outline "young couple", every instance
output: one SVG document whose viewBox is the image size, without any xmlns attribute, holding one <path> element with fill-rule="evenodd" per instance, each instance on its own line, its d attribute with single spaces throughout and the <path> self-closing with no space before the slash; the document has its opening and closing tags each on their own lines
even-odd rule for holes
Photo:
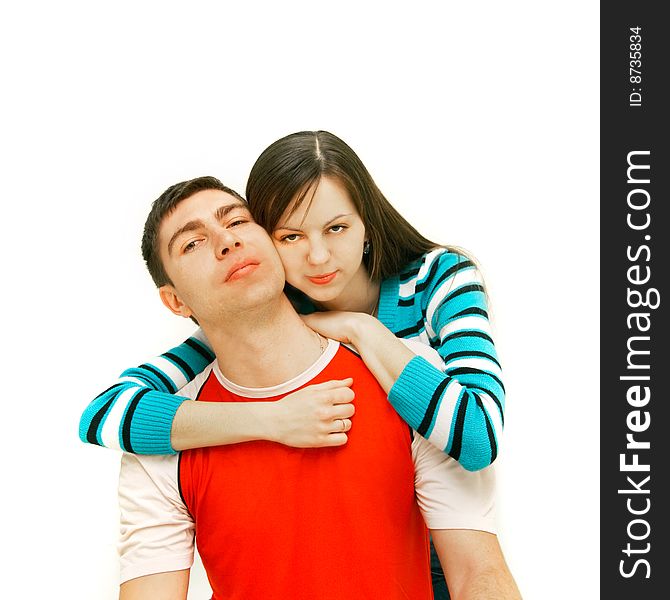
<svg viewBox="0 0 670 600">
<path fill-rule="evenodd" d="M 171 597 L 184 598 L 195 535 L 216 598 L 424 598 L 431 595 L 425 522 L 429 528 L 453 598 L 519 598 L 491 525 L 493 474 L 486 467 L 495 459 L 503 421 L 503 386 L 488 323 L 485 291 L 474 263 L 461 253 L 426 240 L 397 213 L 380 192 L 358 157 L 342 140 L 326 132 L 301 132 L 278 140 L 262 153 L 250 173 L 245 200 L 213 178 L 200 178 L 172 186 L 153 205 L 143 236 L 142 253 L 166 307 L 199 323 L 202 329 L 180 346 L 122 375 L 121 379 L 92 402 L 80 420 L 82 440 L 125 450 L 121 480 L 123 598 L 143 597 L 150 589 L 170 590 Z M 419 341 L 420 357 L 402 339 Z M 449 597 L 438 579 L 434 597 Z M 354 346 L 360 357 L 334 340 Z"/>
</svg>

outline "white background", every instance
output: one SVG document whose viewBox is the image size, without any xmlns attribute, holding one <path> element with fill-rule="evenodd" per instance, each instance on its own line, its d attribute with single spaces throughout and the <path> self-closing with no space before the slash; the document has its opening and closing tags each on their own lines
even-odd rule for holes
<svg viewBox="0 0 670 600">
<path fill-rule="evenodd" d="M 526 600 L 598 597 L 598 451 L 599 305 L 598 4 L 594 2 L 336 2 L 217 3 L 33 1 L 0 11 L 2 222 L 2 310 L 4 325 L 2 436 L 3 597 L 59 597 L 106 600 L 116 597 L 116 483 L 119 454 L 77 441 L 79 412 L 123 370 L 178 343 L 192 328 L 163 309 L 138 253 L 141 230 L 150 202 L 170 183 L 210 173 L 243 193 L 249 168 L 261 150 L 280 136 L 303 129 L 330 129 L 357 151 L 390 201 L 430 239 L 467 248 L 480 260 L 489 288 L 497 343 L 507 387 L 506 432 L 499 463 L 501 539 L 508 561 Z M 196 580 L 191 597 L 206 597 Z"/>
</svg>

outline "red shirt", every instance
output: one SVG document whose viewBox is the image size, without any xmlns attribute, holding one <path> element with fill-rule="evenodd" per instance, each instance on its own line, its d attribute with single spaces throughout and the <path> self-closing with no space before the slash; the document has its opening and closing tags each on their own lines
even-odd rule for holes
<svg viewBox="0 0 670 600">
<path fill-rule="evenodd" d="M 347 444 L 338 448 L 298 449 L 267 441 L 259 441 L 185 451 L 181 455 L 179 471 L 180 491 L 196 525 L 196 542 L 216 600 L 362 600 L 379 599 L 428 600 L 432 599 L 427 531 L 415 499 L 410 430 L 390 406 L 382 389 L 358 356 L 341 346 L 329 364 L 306 385 L 353 376 L 356 412 Z M 259 400 L 238 396 L 223 387 L 213 372 L 200 391 L 199 401 L 222 402 Z M 280 395 L 266 399 L 274 402 Z"/>
</svg>

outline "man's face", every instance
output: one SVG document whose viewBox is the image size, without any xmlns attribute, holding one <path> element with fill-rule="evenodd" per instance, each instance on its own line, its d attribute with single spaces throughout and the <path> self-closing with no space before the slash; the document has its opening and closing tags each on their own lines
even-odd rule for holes
<svg viewBox="0 0 670 600">
<path fill-rule="evenodd" d="M 245 203 L 221 190 L 205 190 L 197 193 L 179 203 L 171 214 L 163 219 L 159 232 L 160 255 L 167 273 L 173 284 L 160 287 L 162 301 L 175 313 L 187 317 L 194 316 L 201 325 L 221 323 L 221 319 L 258 307 L 276 298 L 283 291 L 285 275 L 279 257 L 270 238 L 263 228 L 254 222 Z"/>
</svg>

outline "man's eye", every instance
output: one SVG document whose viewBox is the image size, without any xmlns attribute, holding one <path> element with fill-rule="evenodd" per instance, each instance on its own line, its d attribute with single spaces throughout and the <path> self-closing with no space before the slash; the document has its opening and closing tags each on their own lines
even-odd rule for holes
<svg viewBox="0 0 670 600">
<path fill-rule="evenodd" d="M 195 249 L 201 240 L 193 240 L 186 244 L 183 249 L 183 252 L 186 253 L 190 252 Z"/>
<path fill-rule="evenodd" d="M 250 222 L 249 221 L 245 219 L 238 219 L 236 220 L 231 222 L 229 226 L 229 227 L 233 227 L 246 223 Z"/>
</svg>

